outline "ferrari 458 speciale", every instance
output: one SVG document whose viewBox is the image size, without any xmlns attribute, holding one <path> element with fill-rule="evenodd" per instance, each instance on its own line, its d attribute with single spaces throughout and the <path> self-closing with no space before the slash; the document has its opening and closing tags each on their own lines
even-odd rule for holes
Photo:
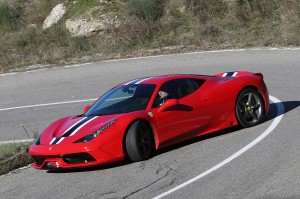
<svg viewBox="0 0 300 199">
<path fill-rule="evenodd" d="M 86 167 L 118 161 L 127 158 L 133 162 L 145 160 L 151 157 L 154 151 L 166 146 L 199 136 L 237 125 L 244 127 L 249 127 L 259 124 L 269 108 L 269 100 L 268 91 L 261 73 L 239 71 L 222 73 L 212 76 L 183 74 L 156 76 L 136 79 L 117 85 L 102 96 L 91 106 L 87 106 L 81 115 L 67 117 L 56 121 L 46 128 L 35 141 L 31 147 L 29 152 L 34 161 L 33 167 L 41 169 L 56 169 Z"/>
</svg>

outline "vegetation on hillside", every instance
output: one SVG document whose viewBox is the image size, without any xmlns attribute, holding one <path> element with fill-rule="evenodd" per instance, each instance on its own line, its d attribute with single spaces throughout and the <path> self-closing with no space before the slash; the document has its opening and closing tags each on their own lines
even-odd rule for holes
<svg viewBox="0 0 300 199">
<path fill-rule="evenodd" d="M 12 170 L 25 166 L 33 162 L 32 161 L 32 160 L 28 153 L 29 144 L 27 143 L 14 143 L 10 144 L 4 144 L 0 145 L 0 175 L 6 174 L 7 173 Z"/>
<path fill-rule="evenodd" d="M 17 142 L 17 141 L 13 143 L 1 143 L 0 146 L 0 176 L 9 172 L 15 169 L 26 166 L 32 163 L 33 161 L 28 152 L 29 148 L 30 147 L 32 143 L 31 141 L 25 142 Z M 38 136 L 38 132 L 34 131 L 36 130 L 31 129 L 31 131 L 28 131 L 28 126 L 25 124 L 21 124 L 21 126 L 24 130 L 25 134 L 30 138 L 36 139 Z M 32 132 L 32 136 L 30 135 Z"/>
<path fill-rule="evenodd" d="M 133 56 L 149 49 L 160 48 L 167 46 L 189 46 L 186 50 L 221 48 L 231 48 L 240 47 L 290 45 L 300 46 L 300 5 L 298 0 L 172 0 L 117 0 L 102 4 L 99 0 L 70 0 L 66 1 L 60 0 L 0 0 L 0 72 L 5 72 L 23 66 L 37 64 L 56 64 L 70 62 L 75 58 L 81 58 L 87 56 L 91 56 L 96 59 L 103 59 L 124 56 Z M 106 32 L 88 37 L 74 37 L 65 29 L 65 21 L 69 18 L 80 16 L 85 16 L 86 12 L 92 12 L 92 18 L 96 18 L 107 12 L 113 13 L 121 22 L 120 27 Z M 67 13 L 57 24 L 46 30 L 42 30 L 43 21 L 49 14 L 54 6 L 62 2 L 66 3 Z"/>
</svg>

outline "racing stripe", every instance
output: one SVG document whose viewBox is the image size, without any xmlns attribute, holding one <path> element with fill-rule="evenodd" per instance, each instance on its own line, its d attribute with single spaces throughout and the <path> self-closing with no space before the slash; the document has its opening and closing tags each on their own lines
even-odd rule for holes
<svg viewBox="0 0 300 199">
<path fill-rule="evenodd" d="M 53 138 L 50 143 L 51 146 L 52 144 L 56 139 L 57 138 Z"/>
<path fill-rule="evenodd" d="M 63 134 L 61 137 L 66 137 L 70 136 L 73 132 L 74 131 L 82 125 L 90 120 L 94 118 L 95 117 L 86 117 L 83 119 L 79 121 L 81 122 L 78 122 L 70 128 L 65 132 Z"/>
<path fill-rule="evenodd" d="M 221 76 L 224 77 L 228 74 L 226 73 L 225 73 Z"/>
<path fill-rule="evenodd" d="M 65 137 L 61 137 L 57 143 L 55 144 L 59 144 L 62 140 L 63 141 Z"/>
<path fill-rule="evenodd" d="M 86 117 L 80 120 L 66 130 L 61 137 L 53 138 L 50 143 L 50 145 L 53 145 L 61 143 L 65 138 L 66 137 L 74 135 L 74 134 L 84 126 L 90 122 L 98 117 L 99 116 L 91 117 Z"/>
<path fill-rule="evenodd" d="M 82 122 L 82 121 L 86 119 L 84 116 L 83 118 L 78 121 L 68 128 L 62 135 L 63 137 L 65 133 L 69 131 L 71 130 L 69 129 L 71 129 L 75 126 Z"/>
<path fill-rule="evenodd" d="M 134 84 L 142 79 L 136 79 L 131 81 L 130 81 L 124 84 L 125 85 Z"/>
<path fill-rule="evenodd" d="M 74 134 L 77 132 L 83 127 L 98 117 L 99 116 L 96 116 L 86 122 L 84 123 L 71 133 L 70 136 L 76 135 Z"/>
<path fill-rule="evenodd" d="M 152 78 L 153 77 L 147 77 L 149 78 L 145 78 L 135 83 L 136 84 L 138 84 L 144 81 Z"/>
<path fill-rule="evenodd" d="M 123 85 L 137 84 L 138 84 L 142 82 L 151 78 L 153 77 L 148 77 L 146 78 L 140 79 L 136 79 L 128 82 Z"/>
<path fill-rule="evenodd" d="M 55 138 L 51 141 L 50 145 L 54 145 L 58 143 L 60 141 L 61 137 L 57 138 Z"/>
<path fill-rule="evenodd" d="M 234 73 L 235 72 L 228 72 L 226 76 L 227 77 L 232 77 Z"/>
</svg>

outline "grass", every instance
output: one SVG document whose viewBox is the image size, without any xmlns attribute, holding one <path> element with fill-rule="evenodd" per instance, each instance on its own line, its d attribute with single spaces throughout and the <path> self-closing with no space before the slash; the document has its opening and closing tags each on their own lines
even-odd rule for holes
<svg viewBox="0 0 300 199">
<path fill-rule="evenodd" d="M 12 9 L 7 2 L 0 2 L 0 30 L 5 31 L 5 30 L 9 30 L 13 29 L 14 25 L 14 17 L 12 15 L 13 10 Z"/>
<path fill-rule="evenodd" d="M 134 15 L 142 19 L 149 21 L 156 21 L 162 17 L 164 13 L 165 9 L 164 8 L 165 4 L 164 0 L 151 0 L 153 1 L 145 0 L 128 0 L 126 4 L 126 9 L 127 9 L 129 14 Z"/>
<path fill-rule="evenodd" d="M 83 1 L 79 1 L 75 4 L 74 4 L 71 2 L 69 2 L 68 7 L 69 7 L 68 11 L 65 16 L 65 18 L 71 18 L 85 14 L 86 10 L 102 5 L 103 4 L 99 2 L 101 1 L 95 0 L 85 0 Z"/>
<path fill-rule="evenodd" d="M 19 146 L 15 144 L 3 144 L 5 145 L 0 145 L 0 161 L 2 161 L 12 156 L 20 151 L 20 146 Z"/>
<path fill-rule="evenodd" d="M 28 4 L 18 0 L 2 0 L 0 4 L 0 73 L 5 72 L 28 65 L 45 64 L 62 64 L 68 62 L 77 62 L 81 58 L 88 57 L 98 60 L 124 56 L 128 57 L 136 55 L 142 55 L 150 49 L 168 46 L 193 46 L 191 50 L 219 48 L 230 48 L 262 46 L 284 46 L 291 45 L 300 46 L 300 5 L 298 0 L 235 0 L 230 3 L 226 0 L 174 0 L 170 1 L 156 0 L 151 1 L 145 0 L 129 0 L 115 1 L 108 3 L 101 3 L 97 0 L 76 1 L 71 0 L 67 1 L 59 0 L 48 1 L 44 0 L 34 1 L 34 4 Z M 120 21 L 120 28 L 112 29 L 100 34 L 95 34 L 89 37 L 72 37 L 65 27 L 65 21 L 69 18 L 85 18 L 102 20 L 107 14 Z M 56 4 L 64 2 L 67 7 L 67 13 L 58 23 L 49 29 L 42 30 L 42 23 Z"/>
<path fill-rule="evenodd" d="M 0 145 L 0 175 L 1 175 L 5 174 L 14 169 L 22 167 L 32 163 L 32 159 L 31 158 L 28 154 L 29 144 L 19 143 L 15 143 L 11 144 L 6 144 Z"/>
<path fill-rule="evenodd" d="M 28 152 L 30 146 L 31 146 L 32 142 L 27 142 L 23 143 L 21 142 L 19 143 L 0 144 L 0 175 L 2 175 L 8 173 L 8 172 L 13 170 L 27 165 L 33 162 Z M 38 136 L 38 132 L 32 129 L 26 124 L 21 124 L 22 129 L 23 127 L 24 133 L 29 137 L 27 138 L 31 138 L 31 134 L 35 140 Z M 28 128 L 30 128 L 30 132 L 29 133 Z"/>
</svg>

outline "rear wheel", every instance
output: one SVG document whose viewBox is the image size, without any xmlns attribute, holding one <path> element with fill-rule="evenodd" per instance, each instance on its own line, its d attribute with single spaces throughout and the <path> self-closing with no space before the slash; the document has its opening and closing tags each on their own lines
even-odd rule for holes
<svg viewBox="0 0 300 199">
<path fill-rule="evenodd" d="M 140 161 L 142 161 L 150 158 L 153 153 L 154 149 L 154 144 L 152 136 L 152 132 L 148 125 L 145 122 L 141 121 L 135 121 L 130 127 L 126 135 L 125 142 L 125 146 L 127 154 L 131 161 L 135 162 Z"/>
<path fill-rule="evenodd" d="M 242 91 L 239 95 L 236 102 L 236 116 L 239 123 L 242 127 L 249 127 L 254 126 L 261 122 L 263 115 L 263 101 L 260 95 L 256 90 L 249 88 L 247 88 Z"/>
</svg>

